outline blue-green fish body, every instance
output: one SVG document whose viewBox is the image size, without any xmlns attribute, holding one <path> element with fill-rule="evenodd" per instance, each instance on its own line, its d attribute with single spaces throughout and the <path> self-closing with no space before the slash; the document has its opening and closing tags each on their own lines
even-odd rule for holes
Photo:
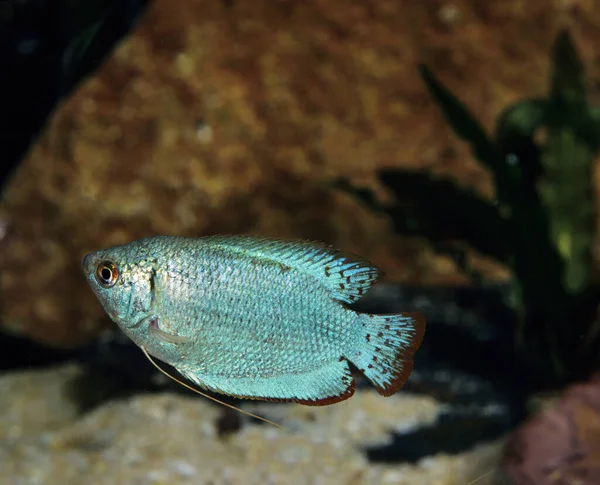
<svg viewBox="0 0 600 485">
<path fill-rule="evenodd" d="M 412 370 L 412 359 L 423 338 L 425 323 L 419 314 L 372 315 L 354 312 L 347 305 L 359 299 L 378 278 L 378 270 L 365 261 L 342 253 L 320 243 L 288 241 L 246 236 L 215 236 L 200 238 L 157 236 L 89 254 L 81 264 L 91 286 L 108 314 L 133 341 L 154 356 L 172 365 L 182 374 L 203 388 L 238 397 L 271 400 L 293 401 L 311 405 L 329 404 L 346 399 L 354 393 L 354 380 L 347 362 L 352 362 L 375 386 L 382 395 L 391 395 L 401 388 Z"/>
</svg>

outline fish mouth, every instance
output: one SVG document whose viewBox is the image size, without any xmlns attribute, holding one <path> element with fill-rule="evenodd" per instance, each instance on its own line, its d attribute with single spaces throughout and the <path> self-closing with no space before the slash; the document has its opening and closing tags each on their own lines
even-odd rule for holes
<svg viewBox="0 0 600 485">
<path fill-rule="evenodd" d="M 90 274 L 92 266 L 94 265 L 94 258 L 95 260 L 93 253 L 88 253 L 90 254 L 85 255 L 81 262 L 81 267 L 85 274 L 88 275 Z"/>
<path fill-rule="evenodd" d="M 94 253 L 90 253 L 85 255 L 81 261 L 80 265 L 88 283 L 92 283 L 92 287 L 94 280 L 94 275 L 96 271 L 96 268 L 99 262 L 97 255 Z"/>
</svg>

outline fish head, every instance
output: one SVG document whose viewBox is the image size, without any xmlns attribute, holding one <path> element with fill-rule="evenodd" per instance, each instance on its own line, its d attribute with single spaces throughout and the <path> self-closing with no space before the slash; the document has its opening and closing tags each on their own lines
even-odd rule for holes
<svg viewBox="0 0 600 485">
<path fill-rule="evenodd" d="M 153 280 L 154 270 L 151 262 L 136 255 L 133 247 L 126 245 L 98 251 L 86 255 L 82 261 L 82 268 L 88 282 L 103 308 L 113 321 L 128 334 L 138 323 L 149 315 L 152 310 L 153 294 Z"/>
</svg>

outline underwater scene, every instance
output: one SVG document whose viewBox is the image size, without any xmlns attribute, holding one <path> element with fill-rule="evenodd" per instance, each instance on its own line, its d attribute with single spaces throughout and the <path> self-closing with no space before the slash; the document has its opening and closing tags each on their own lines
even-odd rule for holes
<svg viewBox="0 0 600 485">
<path fill-rule="evenodd" d="M 86 0 L 3 0 L 0 11 L 0 485 L 600 485 L 600 243 L 597 238 L 600 134 L 600 2 L 596 0 L 533 1 L 513 0 Z"/>
</svg>

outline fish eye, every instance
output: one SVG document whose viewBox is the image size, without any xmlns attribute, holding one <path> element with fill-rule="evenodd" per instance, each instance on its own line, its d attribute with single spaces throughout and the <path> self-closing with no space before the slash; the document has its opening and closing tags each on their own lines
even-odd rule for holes
<svg viewBox="0 0 600 485">
<path fill-rule="evenodd" d="M 109 261 L 102 261 L 98 266 L 96 270 L 96 277 L 101 285 L 107 288 L 112 287 L 117 281 L 119 276 L 119 272 L 117 266 L 113 262 Z"/>
</svg>

